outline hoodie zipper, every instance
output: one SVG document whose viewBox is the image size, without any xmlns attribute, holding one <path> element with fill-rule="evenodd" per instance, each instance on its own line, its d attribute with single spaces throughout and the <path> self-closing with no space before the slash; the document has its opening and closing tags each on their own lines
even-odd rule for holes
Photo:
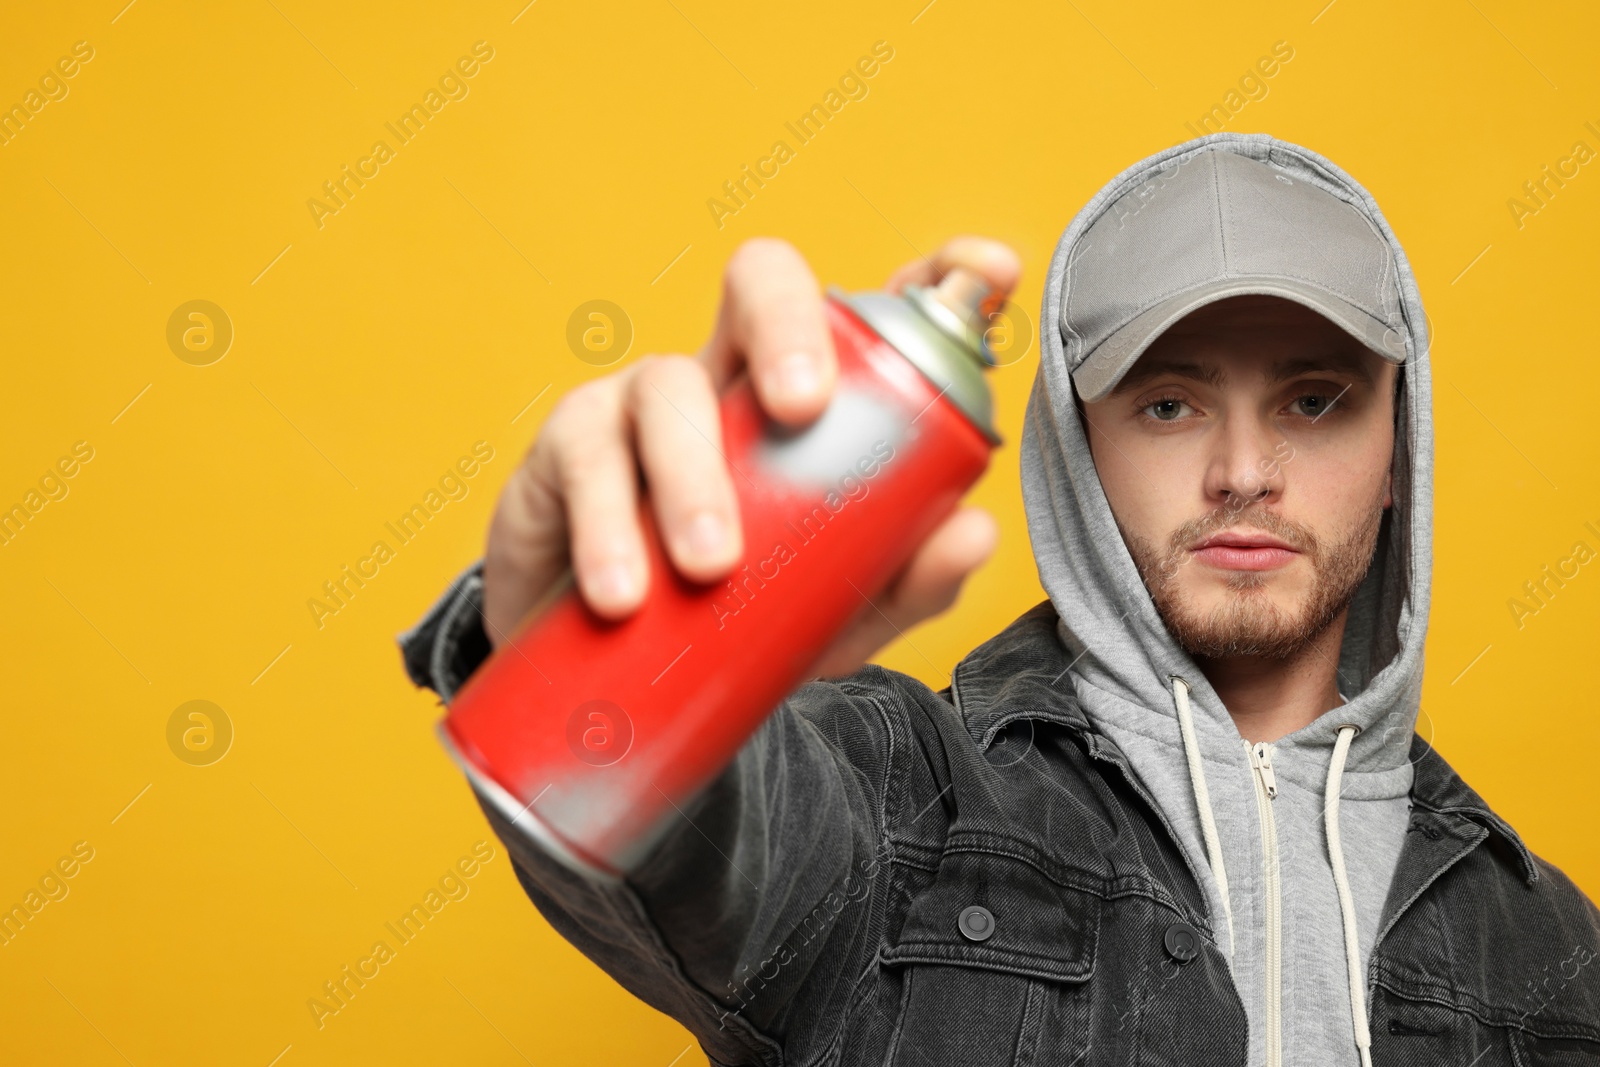
<svg viewBox="0 0 1600 1067">
<path fill-rule="evenodd" d="M 1282 950 L 1280 869 L 1275 820 L 1272 801 L 1278 793 L 1271 761 L 1273 748 L 1270 743 L 1244 743 L 1252 768 L 1262 844 L 1266 891 L 1265 920 L 1265 1012 L 1266 1046 L 1265 1060 L 1267 1067 L 1281 1067 L 1281 954 Z"/>
</svg>

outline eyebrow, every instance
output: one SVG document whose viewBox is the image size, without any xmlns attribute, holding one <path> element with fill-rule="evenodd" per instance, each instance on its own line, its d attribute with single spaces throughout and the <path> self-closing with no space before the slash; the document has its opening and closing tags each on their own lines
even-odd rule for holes
<svg viewBox="0 0 1600 1067">
<path fill-rule="evenodd" d="M 1205 360 L 1147 363 L 1140 359 L 1124 376 L 1110 394 L 1117 396 L 1133 390 L 1153 378 L 1168 376 L 1183 378 L 1220 388 L 1226 384 L 1226 375 L 1218 363 Z M 1352 353 L 1340 351 L 1315 356 L 1294 358 L 1275 364 L 1269 380 L 1273 385 L 1307 373 L 1343 373 L 1351 375 L 1369 387 L 1375 379 L 1365 362 Z"/>
</svg>

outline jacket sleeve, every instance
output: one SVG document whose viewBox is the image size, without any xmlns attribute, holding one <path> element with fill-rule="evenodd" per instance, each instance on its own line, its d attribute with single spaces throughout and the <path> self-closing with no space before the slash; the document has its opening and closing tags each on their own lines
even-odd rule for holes
<svg viewBox="0 0 1600 1067">
<path fill-rule="evenodd" d="M 707 788 L 681 808 L 681 819 L 621 884 L 588 879 L 558 862 L 479 795 L 479 803 L 511 857 L 518 880 L 539 911 L 557 931 L 634 995 L 684 1024 L 718 1064 L 778 1064 L 790 1028 L 838 1024 L 854 981 L 872 957 L 884 903 L 886 814 L 891 776 L 910 732 L 879 684 L 883 669 L 869 666 L 846 679 L 810 681 L 782 703 Z M 398 637 L 407 671 L 416 685 L 430 687 L 448 702 L 490 650 L 481 623 L 481 562 L 463 572 L 417 625 Z M 804 987 L 806 1013 L 785 1011 Z"/>
</svg>

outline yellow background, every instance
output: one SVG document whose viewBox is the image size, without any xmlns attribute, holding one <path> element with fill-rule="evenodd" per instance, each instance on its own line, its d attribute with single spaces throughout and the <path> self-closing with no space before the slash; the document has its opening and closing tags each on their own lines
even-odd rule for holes
<svg viewBox="0 0 1600 1067">
<path fill-rule="evenodd" d="M 1226 128 L 1268 132 L 1321 150 L 1373 191 L 1410 253 L 1435 330 L 1438 555 L 1422 730 L 1539 852 L 1598 894 L 1595 659 L 1600 563 L 1590 563 L 1519 630 L 1506 602 L 1600 524 L 1593 287 L 1600 190 L 1592 162 L 1519 228 L 1506 202 L 1600 123 L 1593 10 L 1570 4 L 1430 3 L 1035 4 L 813 2 L 782 9 L 702 0 L 368 5 L 362 12 L 304 0 L 13 5 L 0 38 L 0 104 L 18 101 L 79 39 L 96 54 L 0 153 L 7 234 L 0 260 L 7 357 L 0 423 L 0 506 L 18 502 L 81 439 L 95 456 L 0 554 L 9 714 L 0 765 L 0 905 L 19 901 L 78 840 L 95 855 L 0 955 L 0 1058 L 8 1062 L 285 1064 L 428 1062 L 661 1065 L 703 1061 L 678 1025 L 634 1001 L 548 929 L 516 884 L 502 847 L 455 901 L 319 1031 L 306 1004 L 489 832 L 467 789 L 434 740 L 435 699 L 408 685 L 393 640 L 479 551 L 496 493 L 561 391 L 602 372 L 567 351 L 567 316 L 583 301 L 607 298 L 625 308 L 637 332 L 629 354 L 698 350 L 711 324 L 722 264 L 742 239 L 768 233 L 796 241 L 822 280 L 865 289 L 954 232 L 990 233 L 1018 247 L 1028 268 L 1018 301 L 1034 317 L 1053 243 L 1079 206 L 1123 166 L 1179 140 L 1280 39 L 1295 52 Z M 1024 524 L 1013 443 L 973 495 L 1001 518 L 1004 544 L 953 611 L 880 658 L 935 684 L 962 654 L 1041 598 Z M 882 39 L 895 57 L 744 209 L 717 228 L 705 203 Z M 306 204 L 481 39 L 495 50 L 468 87 L 319 230 Z M 481 439 L 495 459 L 320 630 L 305 605 Z M 191 299 L 215 301 L 234 323 L 232 350 L 209 367 L 180 362 L 165 342 L 168 316 Z M 190 767 L 167 748 L 168 717 L 195 698 L 223 707 L 236 733 L 222 761 Z M 1037 352 L 993 375 L 1002 433 L 1016 441 Z"/>
</svg>

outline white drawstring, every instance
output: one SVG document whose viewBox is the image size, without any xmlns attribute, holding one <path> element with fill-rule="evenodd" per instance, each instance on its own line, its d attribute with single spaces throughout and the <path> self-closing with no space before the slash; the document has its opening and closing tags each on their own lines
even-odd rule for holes
<svg viewBox="0 0 1600 1067">
<path fill-rule="evenodd" d="M 1339 803 L 1341 780 L 1351 741 L 1360 728 L 1348 723 L 1340 727 L 1329 769 L 1325 792 L 1326 829 L 1331 863 L 1340 906 L 1344 934 L 1351 1014 L 1361 1067 L 1371 1067 L 1371 1040 L 1367 1017 L 1363 979 L 1360 966 L 1358 933 L 1352 895 L 1343 856 L 1339 831 Z M 1196 739 L 1188 697 L 1189 686 L 1183 679 L 1172 675 L 1174 697 L 1182 739 L 1208 857 L 1223 903 L 1229 934 L 1230 956 L 1233 952 L 1234 934 L 1228 885 L 1217 831 Z"/>
<path fill-rule="evenodd" d="M 1339 828 L 1340 783 L 1350 744 L 1360 727 L 1347 724 L 1340 727 L 1329 769 L 1325 792 L 1325 815 L 1328 846 L 1342 917 L 1348 972 L 1350 1004 L 1356 1042 L 1362 1067 L 1371 1067 L 1370 1045 L 1371 1041 L 1364 996 L 1364 983 L 1360 965 L 1358 933 L 1352 895 L 1343 858 Z"/>
<path fill-rule="evenodd" d="M 1234 951 L 1234 934 L 1229 888 L 1218 835 L 1194 731 L 1193 721 L 1188 699 L 1189 685 L 1181 678 L 1173 675 L 1172 680 L 1180 730 L 1199 815 L 1208 858 L 1221 898 L 1228 928 L 1230 958 Z"/>
</svg>

